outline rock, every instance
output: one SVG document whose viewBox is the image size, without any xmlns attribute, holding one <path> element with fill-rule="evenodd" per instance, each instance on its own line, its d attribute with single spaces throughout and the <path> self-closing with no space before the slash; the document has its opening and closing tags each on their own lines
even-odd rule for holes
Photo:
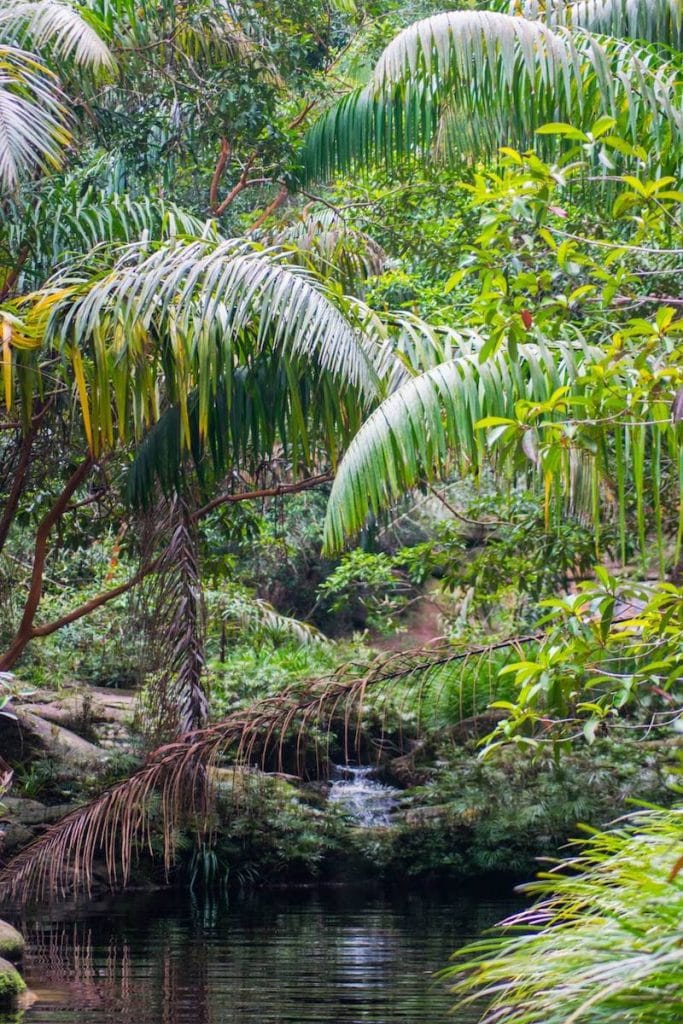
<svg viewBox="0 0 683 1024">
<path fill-rule="evenodd" d="M 17 823 L 3 823 L 0 827 L 0 849 L 3 859 L 29 843 L 35 838 L 35 833 L 24 825 Z"/>
<path fill-rule="evenodd" d="M 4 807 L 12 819 L 22 824 L 35 824 L 44 821 L 44 815 L 47 809 L 46 805 L 36 800 L 24 798 L 5 796 L 2 802 Z"/>
<path fill-rule="evenodd" d="M 423 751 L 416 750 L 402 756 L 392 759 L 386 767 L 385 772 L 391 782 L 398 784 L 401 788 L 412 788 L 426 783 L 433 773 L 433 769 L 427 766 L 417 766 L 416 761 L 416 756 Z"/>
<path fill-rule="evenodd" d="M 54 760 L 72 765 L 89 765 L 100 763 L 108 755 L 98 747 L 67 729 L 49 722 L 17 706 L 15 712 L 18 718 L 14 728 L 27 735 L 31 742 Z"/>
<path fill-rule="evenodd" d="M 135 713 L 135 698 L 131 695 L 111 695 L 105 690 L 93 687 L 75 694 L 55 699 L 41 699 L 34 693 L 32 702 L 18 704 L 21 711 L 35 715 L 50 722 L 67 727 L 79 734 L 84 730 L 89 732 L 93 725 L 105 723 L 122 725 L 132 721 Z M 51 693 L 47 697 L 54 698 Z"/>
<path fill-rule="evenodd" d="M 412 808 L 404 813 L 403 820 L 407 826 L 420 826 L 436 822 L 453 820 L 452 808 L 448 805 L 436 805 L 434 806 L 425 806 Z"/>
<path fill-rule="evenodd" d="M 6 959 L 0 958 L 0 1006 L 5 1007 L 15 1005 L 20 997 L 26 990 L 26 985 L 21 976 L 14 966 Z"/>
<path fill-rule="evenodd" d="M 25 944 L 24 939 L 21 933 L 7 922 L 0 920 L 0 956 L 13 962 L 20 960 L 23 954 Z"/>
</svg>

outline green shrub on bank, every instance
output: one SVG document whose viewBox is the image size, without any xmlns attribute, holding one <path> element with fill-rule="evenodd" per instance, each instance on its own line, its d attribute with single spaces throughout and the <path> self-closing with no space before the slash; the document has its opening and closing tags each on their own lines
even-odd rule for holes
<svg viewBox="0 0 683 1024">
<path fill-rule="evenodd" d="M 497 936 L 482 939 L 458 952 L 455 964 L 446 974 L 453 979 L 459 1008 L 475 1003 L 482 1014 L 480 1024 L 632 1024 L 676 1024 L 681 1018 L 683 983 L 683 807 L 679 805 L 669 810 L 653 809 L 639 812 L 613 830 L 596 834 L 585 840 L 577 855 L 561 863 L 528 889 L 543 898 L 533 908 L 511 918 Z"/>
</svg>

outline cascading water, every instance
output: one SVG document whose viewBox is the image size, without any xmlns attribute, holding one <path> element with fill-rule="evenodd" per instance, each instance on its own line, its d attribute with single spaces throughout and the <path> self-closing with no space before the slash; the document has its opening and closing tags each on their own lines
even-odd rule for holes
<svg viewBox="0 0 683 1024">
<path fill-rule="evenodd" d="M 396 806 L 400 791 L 377 781 L 374 777 L 375 769 L 371 766 L 359 766 L 335 765 L 331 781 L 328 799 L 341 806 L 358 825 L 367 828 L 378 828 L 387 827 L 392 824 L 391 816 Z"/>
</svg>

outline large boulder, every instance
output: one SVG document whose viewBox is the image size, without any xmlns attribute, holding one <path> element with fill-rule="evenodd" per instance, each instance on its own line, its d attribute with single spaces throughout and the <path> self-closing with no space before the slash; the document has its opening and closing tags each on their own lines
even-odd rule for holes
<svg viewBox="0 0 683 1024">
<path fill-rule="evenodd" d="M 22 957 L 25 945 L 24 938 L 20 932 L 7 922 L 0 920 L 0 956 L 10 961 L 18 961 Z"/>
<path fill-rule="evenodd" d="M 26 984 L 17 970 L 7 959 L 0 958 L 0 1007 L 6 1007 L 15 1005 L 21 996 L 26 990 Z"/>
<path fill-rule="evenodd" d="M 16 716 L 15 720 L 0 716 L 0 746 L 9 762 L 19 762 L 43 754 L 60 763 L 76 768 L 95 765 L 107 758 L 107 752 L 58 724 L 49 722 L 18 706 L 12 709 Z"/>
</svg>

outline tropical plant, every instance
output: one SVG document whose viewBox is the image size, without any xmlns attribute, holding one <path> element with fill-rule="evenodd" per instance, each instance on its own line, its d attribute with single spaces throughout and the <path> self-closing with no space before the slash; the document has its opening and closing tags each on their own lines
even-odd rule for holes
<svg viewBox="0 0 683 1024">
<path fill-rule="evenodd" d="M 512 11 L 450 11 L 419 21 L 400 33 L 384 50 L 368 83 L 343 98 L 315 124 L 309 136 L 304 161 L 308 174 L 318 176 L 379 160 L 430 160 L 433 150 L 464 162 L 473 154 L 493 155 L 503 144 L 525 149 L 533 144 L 537 133 L 558 124 L 586 132 L 606 118 L 617 131 L 616 151 L 632 162 L 647 138 L 659 167 L 680 170 L 682 125 L 680 117 L 680 53 L 673 49 L 681 39 L 680 9 L 675 0 L 580 3 L 522 4 L 505 2 L 495 6 Z M 611 136 L 592 148 L 595 157 L 613 145 Z M 613 38 L 598 34 L 608 29 L 616 33 Z"/>
<path fill-rule="evenodd" d="M 680 321 L 664 296 L 643 297 L 635 282 L 667 276 L 668 247 L 644 244 L 633 251 L 618 238 L 598 242 L 599 256 L 589 241 L 555 226 L 568 215 L 553 199 L 563 174 L 531 155 L 508 154 L 506 172 L 490 183 L 482 174 L 472 187 L 474 202 L 480 206 L 480 234 L 464 256 L 448 288 L 467 287 L 460 307 L 476 320 L 477 334 L 458 332 L 451 346 L 433 349 L 429 364 L 413 364 L 412 373 L 366 421 L 347 451 L 331 493 L 326 530 L 327 549 L 334 550 L 361 528 L 369 511 L 376 515 L 411 488 L 427 485 L 448 474 L 479 474 L 486 466 L 508 479 L 536 480 L 542 491 L 547 524 L 566 508 L 591 514 L 599 548 L 600 520 L 617 513 L 622 558 L 626 552 L 627 512 L 634 505 L 641 551 L 649 528 L 655 526 L 663 563 L 663 530 L 678 530 L 678 553 L 681 541 L 680 522 L 662 519 L 661 487 L 666 479 L 673 503 L 679 503 L 675 480 L 679 472 L 680 432 L 677 397 L 680 386 Z M 624 318 L 620 310 L 630 302 L 651 307 L 650 317 Z M 630 216 L 618 195 L 614 207 L 617 216 Z M 680 192 L 672 191 L 672 204 L 680 203 Z M 631 181 L 624 179 L 625 192 L 633 193 Z M 555 243 L 555 230 L 565 241 Z"/>
<path fill-rule="evenodd" d="M 680 992 L 683 981 L 683 957 L 681 951 L 681 911 L 683 888 L 680 872 L 681 864 L 682 813 L 679 805 L 669 810 L 655 808 L 639 811 L 604 832 L 596 832 L 581 842 L 577 855 L 559 862 L 526 890 L 541 900 L 503 923 L 499 933 L 466 946 L 454 956 L 455 963 L 443 974 L 452 984 L 459 1011 L 478 1009 L 481 1024 L 503 1021 L 507 1024 L 590 1024 L 632 1021 L 673 1024 L 680 1016 Z"/>
<path fill-rule="evenodd" d="M 107 46 L 89 19 L 75 7 L 60 0 L 3 0 L 0 10 L 0 50 L 2 65 L 0 80 L 0 121 L 4 138 L 0 162 L 0 182 L 7 193 L 14 190 L 20 181 L 35 172 L 60 166 L 71 138 L 66 100 L 55 74 L 32 50 L 45 54 L 49 64 L 53 58 L 62 63 L 71 62 L 97 73 L 113 69 L 113 58 Z"/>
</svg>

